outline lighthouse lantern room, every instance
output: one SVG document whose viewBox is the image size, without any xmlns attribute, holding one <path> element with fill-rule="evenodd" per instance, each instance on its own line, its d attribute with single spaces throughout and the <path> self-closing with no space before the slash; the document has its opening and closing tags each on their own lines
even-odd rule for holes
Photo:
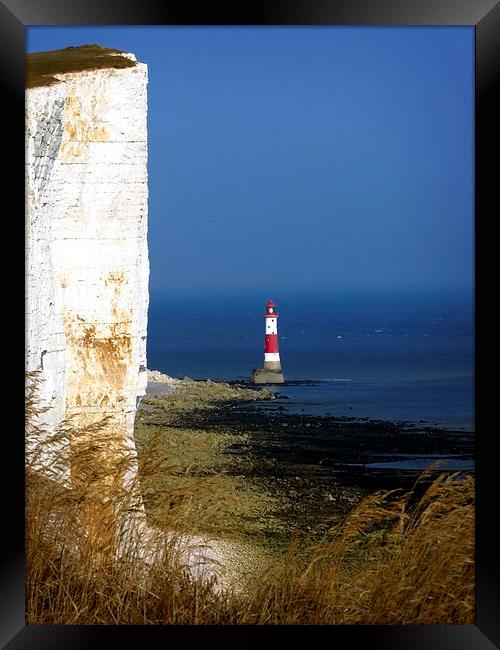
<svg viewBox="0 0 500 650">
<path fill-rule="evenodd" d="M 270 299 L 266 305 L 265 324 L 265 334 L 264 363 L 262 368 L 253 370 L 252 377 L 254 383 L 259 384 L 284 383 L 284 378 L 281 366 L 278 343 L 277 326 L 278 315 L 275 303 Z"/>
</svg>

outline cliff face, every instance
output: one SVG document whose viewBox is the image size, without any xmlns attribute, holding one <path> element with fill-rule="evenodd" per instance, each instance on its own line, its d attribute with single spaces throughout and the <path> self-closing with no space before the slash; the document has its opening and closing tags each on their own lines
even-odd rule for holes
<svg viewBox="0 0 500 650">
<path fill-rule="evenodd" d="M 41 371 L 40 397 L 48 410 L 43 419 L 52 427 L 67 417 L 77 426 L 93 423 L 109 416 L 114 432 L 133 449 L 133 428 L 137 399 L 146 392 L 146 338 L 149 266 L 147 247 L 147 70 L 146 65 L 129 61 L 127 67 L 90 69 L 54 74 L 50 84 L 30 86 L 26 94 L 26 366 L 28 371 Z M 128 59 L 135 60 L 133 55 L 124 54 Z"/>
</svg>

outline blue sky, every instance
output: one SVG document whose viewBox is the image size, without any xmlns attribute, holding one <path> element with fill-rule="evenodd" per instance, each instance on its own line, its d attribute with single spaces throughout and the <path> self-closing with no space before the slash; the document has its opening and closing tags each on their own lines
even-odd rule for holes
<svg viewBox="0 0 500 650">
<path fill-rule="evenodd" d="M 80 27 L 29 27 L 27 51 L 47 50 L 90 42 L 131 51 L 149 66 L 148 109 L 149 139 L 149 236 L 152 296 L 170 292 L 261 292 L 264 286 L 272 295 L 291 290 L 333 293 L 356 291 L 387 292 L 473 290 L 474 190 L 473 186 L 474 32 L 472 27 L 368 28 L 314 27 L 310 28 Z"/>
</svg>

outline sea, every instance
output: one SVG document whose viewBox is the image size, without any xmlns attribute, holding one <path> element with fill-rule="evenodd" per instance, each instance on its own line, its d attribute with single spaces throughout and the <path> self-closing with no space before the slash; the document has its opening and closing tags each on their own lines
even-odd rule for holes
<svg viewBox="0 0 500 650">
<path fill-rule="evenodd" d="M 461 431 L 474 431 L 474 305 L 472 295 L 451 292 L 363 293 L 294 292 L 266 294 L 261 292 L 226 295 L 212 293 L 176 295 L 153 294 L 150 299 L 147 348 L 148 367 L 178 378 L 249 381 L 252 369 L 262 366 L 264 346 L 264 318 L 266 301 L 272 298 L 277 305 L 280 356 L 286 384 L 270 388 L 287 397 L 282 406 L 290 413 L 341 416 L 397 421 Z"/>
</svg>

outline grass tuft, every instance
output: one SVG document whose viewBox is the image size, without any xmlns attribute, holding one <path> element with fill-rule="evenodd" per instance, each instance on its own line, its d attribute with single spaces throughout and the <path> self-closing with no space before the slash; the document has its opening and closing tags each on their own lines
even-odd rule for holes
<svg viewBox="0 0 500 650">
<path fill-rule="evenodd" d="M 90 44 L 81 46 L 27 54 L 27 65 L 26 88 L 31 88 L 50 85 L 60 81 L 53 75 L 105 68 L 123 68 L 136 66 L 135 62 L 125 57 L 119 55 L 123 53 L 120 49 L 106 48 L 96 44 Z"/>
</svg>

